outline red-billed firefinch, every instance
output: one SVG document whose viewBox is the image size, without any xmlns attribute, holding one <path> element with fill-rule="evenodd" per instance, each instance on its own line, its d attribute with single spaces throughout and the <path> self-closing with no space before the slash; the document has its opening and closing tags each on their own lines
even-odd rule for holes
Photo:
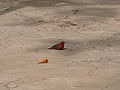
<svg viewBox="0 0 120 90">
<path fill-rule="evenodd" d="M 49 48 L 47 49 L 53 49 L 60 50 L 64 50 L 64 42 L 63 41 L 61 42 L 56 44 Z"/>
</svg>

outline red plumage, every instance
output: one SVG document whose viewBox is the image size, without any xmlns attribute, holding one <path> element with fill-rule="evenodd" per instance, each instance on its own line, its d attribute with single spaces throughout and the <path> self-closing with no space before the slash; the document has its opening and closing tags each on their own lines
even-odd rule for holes
<svg viewBox="0 0 120 90">
<path fill-rule="evenodd" d="M 64 42 L 59 42 L 61 43 L 58 43 L 49 48 L 50 49 L 63 50 L 64 50 Z"/>
</svg>

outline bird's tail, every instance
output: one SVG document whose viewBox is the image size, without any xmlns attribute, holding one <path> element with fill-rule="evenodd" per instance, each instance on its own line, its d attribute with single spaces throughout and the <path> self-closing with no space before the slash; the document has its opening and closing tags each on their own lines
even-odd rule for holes
<svg viewBox="0 0 120 90">
<path fill-rule="evenodd" d="M 47 49 L 52 49 L 52 47 L 51 47 Z"/>
</svg>

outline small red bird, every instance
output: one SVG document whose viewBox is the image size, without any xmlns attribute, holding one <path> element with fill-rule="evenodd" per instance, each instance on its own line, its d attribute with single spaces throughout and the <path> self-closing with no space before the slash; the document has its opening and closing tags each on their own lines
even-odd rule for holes
<svg viewBox="0 0 120 90">
<path fill-rule="evenodd" d="M 47 49 L 53 49 L 60 50 L 64 50 L 64 43 L 66 43 L 62 41 L 62 42 L 56 44 L 49 48 Z"/>
</svg>

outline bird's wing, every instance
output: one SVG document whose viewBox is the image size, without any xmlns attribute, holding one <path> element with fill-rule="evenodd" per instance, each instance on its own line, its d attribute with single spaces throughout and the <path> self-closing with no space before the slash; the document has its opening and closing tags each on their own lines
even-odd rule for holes
<svg viewBox="0 0 120 90">
<path fill-rule="evenodd" d="M 48 49 L 57 49 L 58 48 L 58 44 L 57 44 L 55 45 L 54 45 Z"/>
</svg>

